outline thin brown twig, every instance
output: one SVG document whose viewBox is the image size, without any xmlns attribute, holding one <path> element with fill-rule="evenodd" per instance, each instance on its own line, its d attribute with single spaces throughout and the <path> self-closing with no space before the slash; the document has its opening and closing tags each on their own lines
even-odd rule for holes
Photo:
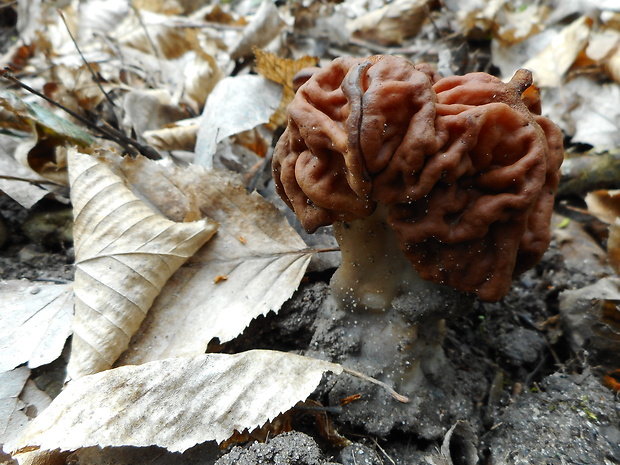
<svg viewBox="0 0 620 465">
<path fill-rule="evenodd" d="M 107 92 L 103 88 L 99 79 L 96 74 L 94 70 L 86 59 L 78 45 L 76 40 L 71 32 L 65 17 L 62 11 L 59 8 L 57 11 L 60 16 L 71 39 L 75 47 L 83 61 L 89 70 L 91 74 L 93 80 L 97 85 L 110 104 L 114 107 L 116 107 L 116 105 Z"/>
</svg>

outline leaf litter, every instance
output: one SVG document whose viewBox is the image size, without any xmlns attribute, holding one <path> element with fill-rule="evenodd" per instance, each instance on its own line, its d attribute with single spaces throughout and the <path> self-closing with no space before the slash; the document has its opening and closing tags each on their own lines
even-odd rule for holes
<svg viewBox="0 0 620 465">
<path fill-rule="evenodd" d="M 263 316 L 277 312 L 298 287 L 316 250 L 309 248 L 272 204 L 244 188 L 251 183 L 268 199 L 270 186 L 260 178 L 277 127 L 286 121 L 283 109 L 292 97 L 292 75 L 300 68 L 341 55 L 365 56 L 374 53 L 401 53 L 414 60 L 438 63 L 441 69 L 496 70 L 508 78 L 515 67 L 531 67 L 542 90 L 544 111 L 561 126 L 569 143 L 593 148 L 587 156 L 609 155 L 618 144 L 620 112 L 612 103 L 617 100 L 620 53 L 618 8 L 611 2 L 600 2 L 594 10 L 585 2 L 549 2 L 509 4 L 492 0 L 457 2 L 396 1 L 292 2 L 233 2 L 206 6 L 192 1 L 76 2 L 62 10 L 79 48 L 96 73 L 90 74 L 56 11 L 43 1 L 17 1 L 17 32 L 32 52 L 23 60 L 14 46 L 2 58 L 23 82 L 95 121 L 90 127 L 14 88 L 5 97 L 0 121 L 5 137 L 21 141 L 21 149 L 3 149 L 0 188 L 30 209 L 44 194 L 66 202 L 62 194 L 34 181 L 67 179 L 67 158 L 74 211 L 75 283 L 57 286 L 74 287 L 76 315 L 70 358 L 70 383 L 20 442 L 42 447 L 33 460 L 53 460 L 45 449 L 75 450 L 92 445 L 157 445 L 178 451 L 204 441 L 224 441 L 236 430 L 255 428 L 306 398 L 319 384 L 324 371 L 340 372 L 337 365 L 274 351 L 233 354 L 203 354 L 212 340 L 233 341 Z M 574 224 L 556 233 L 567 262 L 602 276 L 609 272 L 602 260 L 617 253 L 615 218 L 611 212 L 608 250 L 604 250 Z M 66 326 L 54 332 L 54 349 L 42 355 L 19 347 L 0 352 L 7 374 L 56 359 L 67 334 Z M 161 401 L 180 412 L 188 406 L 214 411 L 214 419 L 190 419 L 159 430 L 148 416 Z M 8 397 L 11 413 L 0 416 L 3 425 L 25 425 L 24 408 L 16 399 L 27 391 L 18 386 Z M 101 422 L 86 413 L 96 408 L 108 413 L 127 404 L 125 396 L 141 398 L 130 415 L 118 414 L 118 421 Z M 427 462 L 449 461 L 450 441 L 465 440 L 471 457 L 471 437 L 458 427 L 444 438 L 442 458 L 426 452 Z M 245 151 L 254 156 L 237 165 L 241 174 L 212 169 L 213 161 Z M 154 145 L 164 160 L 121 157 L 120 152 L 143 153 L 141 143 Z M 210 377 L 219 362 L 222 380 L 207 386 L 205 398 L 194 401 L 195 389 Z M 27 298 L 22 304 L 43 317 L 45 294 Z M 606 306 L 598 313 L 587 313 L 592 326 L 605 317 L 613 333 L 613 311 Z M 144 386 L 166 387 L 164 397 L 140 397 Z M 13 441 L 22 427 L 5 426 L 2 442 Z M 153 221 L 152 229 L 133 235 L 130 224 Z M 603 281 L 582 299 L 603 298 Z M 262 403 L 252 396 L 255 388 L 267 392 L 269 403 Z M 9 323 L 15 335 L 26 330 L 22 322 Z M 590 334 L 591 327 L 575 325 L 574 333 Z M 160 244 L 157 231 L 174 231 Z M 299 390 L 286 391 L 291 379 L 299 383 Z M 10 179 L 18 162 L 22 179 Z M 281 364 L 279 378 L 269 376 L 273 367 Z M 111 125 L 116 130 L 103 137 L 100 129 Z M 82 154 L 67 145 L 87 145 Z M 229 411 L 233 397 L 244 402 Z M 202 422 L 202 432 L 186 432 Z M 562 307 L 568 322 L 576 317 Z M 501 454 L 496 445 L 484 453 Z M 112 385 L 129 389 L 115 394 Z M 58 325 L 61 317 L 44 316 Z M 190 238 L 201 238 L 183 250 Z M 19 283 L 27 289 L 39 284 Z"/>
</svg>

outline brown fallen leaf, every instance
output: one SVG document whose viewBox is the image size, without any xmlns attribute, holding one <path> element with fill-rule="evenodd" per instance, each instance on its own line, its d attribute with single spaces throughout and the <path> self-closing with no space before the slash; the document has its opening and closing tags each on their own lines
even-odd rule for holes
<svg viewBox="0 0 620 465">
<path fill-rule="evenodd" d="M 152 303 L 171 275 L 215 233 L 217 226 L 213 220 L 206 219 L 188 223 L 176 223 L 155 212 L 131 192 L 123 180 L 97 159 L 72 149 L 69 153 L 69 173 L 71 185 L 71 197 L 74 208 L 74 237 L 76 258 L 74 335 L 68 371 L 70 377 L 76 378 L 110 368 L 127 346 L 132 335 L 137 331 Z"/>
<path fill-rule="evenodd" d="M 301 70 L 305 68 L 317 66 L 319 59 L 316 57 L 304 56 L 298 59 L 294 60 L 286 58 L 281 58 L 272 53 L 262 50 L 257 47 L 253 47 L 253 51 L 256 58 L 256 68 L 257 72 L 266 78 L 283 86 L 283 92 L 279 107 L 270 118 L 270 123 L 275 126 L 284 126 L 287 120 L 286 113 L 286 109 L 293 99 L 294 95 L 293 84 L 293 77 Z"/>
</svg>

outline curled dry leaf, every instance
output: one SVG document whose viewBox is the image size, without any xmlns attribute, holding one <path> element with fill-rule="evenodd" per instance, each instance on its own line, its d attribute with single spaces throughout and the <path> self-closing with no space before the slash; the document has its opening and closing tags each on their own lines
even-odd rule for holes
<svg viewBox="0 0 620 465">
<path fill-rule="evenodd" d="M 325 372 L 342 373 L 341 365 L 296 355 L 273 351 L 255 350 L 233 355 L 221 354 L 207 354 L 163 360 L 136 366 L 126 366 L 82 378 L 69 384 L 46 411 L 34 420 L 15 448 L 20 449 L 39 447 L 43 450 L 72 450 L 92 446 L 143 446 L 156 445 L 172 451 L 184 451 L 196 444 L 208 441 L 222 442 L 236 432 L 261 426 L 308 397 L 317 386 Z"/>
<path fill-rule="evenodd" d="M 68 369 L 69 375 L 74 378 L 108 369 L 127 347 L 131 337 L 137 330 L 154 300 L 170 276 L 214 234 L 217 228 L 215 221 L 206 219 L 190 223 L 176 223 L 156 213 L 133 194 L 120 177 L 114 174 L 103 163 L 72 148 L 69 153 L 69 171 L 71 186 L 71 197 L 74 208 L 74 235 L 76 262 L 75 285 L 75 311 L 72 353 Z"/>
<path fill-rule="evenodd" d="M 0 281 L 0 293 L 2 297 L 0 304 L 0 326 L 3 330 L 0 334 L 0 372 L 8 371 L 26 362 L 31 369 L 51 362 L 60 356 L 66 341 L 71 332 L 71 319 L 73 312 L 73 303 L 70 284 L 55 284 L 35 283 L 24 280 Z"/>
<path fill-rule="evenodd" d="M 257 194 L 248 194 L 238 176 L 232 173 L 209 170 L 195 165 L 189 170 L 139 157 L 135 160 L 125 159 L 114 169 L 122 173 L 143 196 L 151 201 L 170 218 L 181 220 L 196 207 L 201 216 L 212 218 L 220 223 L 217 235 L 174 274 L 157 299 L 133 340 L 130 349 L 119 360 L 119 364 L 137 364 L 169 357 L 204 353 L 211 339 L 217 337 L 222 342 L 228 341 L 240 334 L 253 319 L 270 311 L 277 311 L 298 287 L 313 253 L 276 208 Z M 183 191 L 191 193 L 183 196 Z M 226 280 L 217 277 L 227 276 Z"/>
<path fill-rule="evenodd" d="M 190 124 L 188 125 L 176 125 L 155 130 L 145 131 L 142 135 L 146 143 L 150 145 L 158 151 L 171 151 L 176 150 L 193 151 L 196 143 L 196 136 L 198 129 L 198 124 Z"/>
</svg>

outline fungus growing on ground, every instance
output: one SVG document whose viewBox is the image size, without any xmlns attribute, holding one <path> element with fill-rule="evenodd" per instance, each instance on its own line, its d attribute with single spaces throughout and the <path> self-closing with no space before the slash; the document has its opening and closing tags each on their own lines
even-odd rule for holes
<svg viewBox="0 0 620 465">
<path fill-rule="evenodd" d="M 377 308 L 388 308 L 393 298 L 416 280 L 414 269 L 423 279 L 473 293 L 488 301 L 497 301 L 507 294 L 514 277 L 537 264 L 550 242 L 549 224 L 563 155 L 561 130 L 540 114 L 540 102 L 529 71 L 520 69 L 508 84 L 484 72 L 440 79 L 428 65 L 414 65 L 405 59 L 392 56 L 375 56 L 363 59 L 338 58 L 325 68 L 303 73 L 300 86 L 288 110 L 288 125 L 274 152 L 273 170 L 277 191 L 309 232 L 333 223 L 344 261 L 332 280 L 332 293 L 349 304 Z"/>
<path fill-rule="evenodd" d="M 483 72 L 441 79 L 428 64 L 417 65 L 395 56 L 374 56 L 362 59 L 338 58 L 326 67 L 302 72 L 296 80 L 297 92 L 288 109 L 288 124 L 274 151 L 273 172 L 277 192 L 295 213 L 308 233 L 332 223 L 342 252 L 342 263 L 330 281 L 331 293 L 342 310 L 355 312 L 356 325 L 350 325 L 349 335 L 358 341 L 358 354 L 351 361 L 369 374 L 393 381 L 397 388 L 412 393 L 426 376 L 441 376 L 445 360 L 441 347 L 444 331 L 443 320 L 461 294 L 449 288 L 476 294 L 486 301 L 497 301 L 507 294 L 514 277 L 537 264 L 550 242 L 549 225 L 563 154 L 561 130 L 540 114 L 540 101 L 529 70 L 519 70 L 508 84 Z"/>
</svg>

